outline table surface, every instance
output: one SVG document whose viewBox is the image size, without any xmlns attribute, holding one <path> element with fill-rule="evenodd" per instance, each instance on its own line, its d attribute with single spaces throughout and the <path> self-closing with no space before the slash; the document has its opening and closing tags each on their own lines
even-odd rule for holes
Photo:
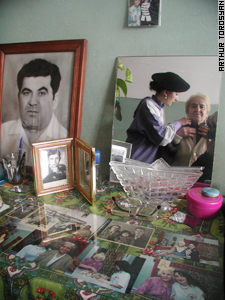
<svg viewBox="0 0 225 300">
<path fill-rule="evenodd" d="M 110 186 L 106 182 L 97 190 L 96 206 L 91 206 L 76 189 L 48 195 L 36 198 L 32 181 L 25 182 L 31 189 L 26 193 L 20 193 L 10 192 L 8 183 L 0 187 L 0 193 L 5 206 L 10 206 L 5 210 L 0 212 L 0 228 L 6 228 L 11 229 L 2 243 L 0 239 L 1 252 L 0 259 L 0 299 L 107 299 L 111 298 L 124 299 L 157 299 L 153 297 L 136 293 L 135 290 L 150 276 L 155 277 L 160 269 L 168 267 L 184 270 L 199 280 L 206 289 L 205 299 L 223 299 L 223 261 L 224 239 L 224 218 L 221 211 L 214 220 L 201 221 L 196 227 L 192 228 L 186 225 L 177 223 L 168 218 L 177 211 L 187 213 L 186 200 L 182 199 L 171 211 L 166 211 L 159 210 L 158 217 L 154 220 L 126 215 L 111 215 L 110 209 L 119 211 L 112 199 L 114 196 L 116 201 L 126 198 L 122 188 L 117 186 Z M 65 271 L 59 270 L 53 270 L 36 262 L 20 258 L 17 253 L 25 246 L 40 238 L 47 238 L 51 241 L 50 250 L 58 249 L 60 243 L 71 240 L 76 246 L 71 267 Z M 98 281 L 102 273 L 110 277 L 114 269 L 116 260 L 126 260 L 132 267 L 130 282 L 126 293 L 122 293 L 108 284 Z M 180 257 L 175 254 L 170 254 L 166 252 L 174 247 L 179 241 L 183 241 L 187 244 L 193 240 L 198 242 L 198 249 L 200 253 L 200 262 Z M 133 240 L 106 237 L 106 233 L 113 224 L 120 225 L 121 230 L 129 230 L 133 235 L 136 228 L 144 228 L 146 241 L 142 238 L 137 245 L 133 245 Z M 101 269 L 97 274 L 90 273 L 78 267 L 79 263 L 86 258 L 90 258 L 97 252 L 105 252 L 106 258 Z M 76 232 L 87 225 L 91 225 L 91 234 L 87 237 L 84 232 L 80 235 Z"/>
</svg>

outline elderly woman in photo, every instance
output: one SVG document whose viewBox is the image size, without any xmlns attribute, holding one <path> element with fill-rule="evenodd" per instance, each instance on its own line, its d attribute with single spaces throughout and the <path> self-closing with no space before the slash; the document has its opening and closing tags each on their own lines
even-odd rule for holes
<svg viewBox="0 0 225 300">
<path fill-rule="evenodd" d="M 174 273 L 174 277 L 176 281 L 173 285 L 172 288 L 171 296 L 170 296 L 169 300 L 185 300 L 187 299 L 204 300 L 204 293 L 201 285 L 198 281 L 185 271 L 181 270 L 175 270 Z"/>
<path fill-rule="evenodd" d="M 211 107 L 211 103 L 209 97 L 201 93 L 196 94 L 191 96 L 187 101 L 185 105 L 186 113 L 191 120 L 191 124 L 184 126 L 178 130 L 176 135 L 173 140 L 168 146 L 167 148 L 172 155 L 173 156 L 171 166 L 204 166 L 205 168 L 204 175 L 205 173 L 204 179 L 211 179 L 211 175 L 213 159 L 215 139 L 215 135 L 217 119 L 217 112 L 210 116 L 209 115 Z"/>
<path fill-rule="evenodd" d="M 94 255 L 93 258 L 86 258 L 81 262 L 79 266 L 80 268 L 92 271 L 94 273 L 98 273 L 101 269 L 103 266 L 103 262 L 105 259 L 105 254 L 102 252 L 101 252 Z"/>
<path fill-rule="evenodd" d="M 173 273 L 174 269 L 172 268 L 169 268 L 165 269 L 160 269 L 158 272 L 158 277 L 149 277 L 133 292 L 144 295 L 149 296 L 157 297 L 157 299 L 169 300 L 171 294 L 172 286 L 173 282 L 174 284 L 173 277 Z"/>
</svg>

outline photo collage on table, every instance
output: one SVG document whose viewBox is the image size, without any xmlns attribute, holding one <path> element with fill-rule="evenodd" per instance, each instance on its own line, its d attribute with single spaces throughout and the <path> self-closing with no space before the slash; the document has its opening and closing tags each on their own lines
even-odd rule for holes
<svg viewBox="0 0 225 300">
<path fill-rule="evenodd" d="M 23 203 L 15 207 L 12 211 L 7 214 L 8 220 L 1 223 L 0 228 L 1 238 L 0 247 L 0 251 L 4 252 L 10 249 L 10 253 L 16 255 L 24 246 L 33 245 L 37 248 L 42 247 L 42 243 L 47 246 L 40 250 L 41 254 L 46 249 L 56 250 L 65 242 L 70 242 L 69 247 L 73 247 L 70 250 L 76 254 L 80 254 L 86 246 L 88 240 L 107 222 L 107 218 L 98 216 L 77 210 L 73 210 L 61 207 L 46 204 L 38 206 L 34 206 L 26 203 Z M 33 251 L 30 246 L 28 252 Z M 17 243 L 16 248 L 11 246 Z M 51 243 L 51 247 L 47 245 Z M 27 258 L 21 256 L 22 259 Z"/>
<path fill-rule="evenodd" d="M 0 249 L 3 253 L 8 249 L 10 260 L 17 265 L 43 269 L 51 271 L 60 271 L 76 280 L 83 280 L 106 289 L 114 290 L 123 293 L 133 293 L 160 298 L 159 290 L 149 287 L 163 285 L 163 280 L 167 280 L 167 287 L 164 292 L 168 296 L 179 288 L 179 277 L 183 277 L 196 284 L 187 290 L 191 296 L 204 294 L 206 299 L 217 298 L 218 290 L 222 289 L 223 281 L 221 275 L 218 271 L 219 267 L 219 245 L 217 240 L 204 238 L 200 235 L 189 236 L 141 226 L 136 222 L 121 222 L 77 210 L 73 210 L 46 204 L 36 208 L 35 214 L 29 205 L 19 206 L 8 214 L 8 220 L 0 225 L 0 230 L 5 233 Z M 206 269 L 206 265 L 211 265 L 210 270 Z M 19 215 L 23 220 L 19 219 Z M 12 247 L 16 242 L 16 246 Z"/>
<path fill-rule="evenodd" d="M 179 277 L 186 277 L 191 286 L 186 290 L 193 298 L 195 294 L 208 296 L 204 299 L 217 299 L 223 284 L 221 273 L 209 270 L 192 265 L 187 265 L 176 261 L 175 259 L 172 261 L 144 255 L 136 256 L 131 254 L 127 254 L 125 250 L 119 247 L 106 249 L 90 244 L 79 257 L 81 261 L 79 265 L 72 274 L 68 274 L 69 276 L 98 285 L 102 286 L 103 288 L 115 290 L 124 293 L 130 293 L 131 291 L 137 294 L 156 297 L 162 299 L 168 299 L 172 292 L 179 288 Z M 162 288 L 165 281 L 167 283 L 167 287 L 163 289 Z M 162 290 L 166 294 L 161 294 Z"/>
</svg>

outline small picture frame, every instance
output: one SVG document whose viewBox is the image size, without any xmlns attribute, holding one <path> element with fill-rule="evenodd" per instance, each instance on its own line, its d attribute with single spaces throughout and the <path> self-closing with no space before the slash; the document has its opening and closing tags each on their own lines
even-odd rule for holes
<svg viewBox="0 0 225 300">
<path fill-rule="evenodd" d="M 74 188 L 73 155 L 73 138 L 64 138 L 66 139 L 55 140 L 42 142 L 32 143 L 33 168 L 34 172 L 34 181 L 35 189 L 37 196 L 41 196 Z"/>
<path fill-rule="evenodd" d="M 112 141 L 111 152 L 111 157 L 110 161 L 115 161 L 124 162 L 125 160 L 125 158 L 130 158 L 131 155 L 132 145 L 133 144 L 113 139 Z M 110 169 L 110 182 L 117 183 L 119 182 L 117 178 L 112 169 Z"/>
<path fill-rule="evenodd" d="M 94 205 L 96 200 L 96 175 L 95 152 L 95 148 L 92 147 L 87 144 L 82 140 L 79 138 L 75 138 L 75 166 L 76 182 L 76 186 L 79 191 L 87 200 L 91 205 Z"/>
<path fill-rule="evenodd" d="M 131 27 L 144 27 L 161 26 L 161 0 L 128 0 L 128 26 Z"/>
</svg>

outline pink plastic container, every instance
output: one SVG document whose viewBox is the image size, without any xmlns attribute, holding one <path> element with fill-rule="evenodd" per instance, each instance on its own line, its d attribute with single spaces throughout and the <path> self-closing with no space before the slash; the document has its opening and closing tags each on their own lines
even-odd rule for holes
<svg viewBox="0 0 225 300">
<path fill-rule="evenodd" d="M 223 198 L 221 194 L 218 195 L 220 196 L 214 197 L 209 197 L 202 194 L 202 188 L 200 187 L 195 187 L 197 188 L 193 188 L 188 191 L 186 196 L 187 202 L 187 207 L 188 213 L 198 218 L 206 220 L 208 219 L 212 219 L 216 217 L 223 203 Z"/>
</svg>

